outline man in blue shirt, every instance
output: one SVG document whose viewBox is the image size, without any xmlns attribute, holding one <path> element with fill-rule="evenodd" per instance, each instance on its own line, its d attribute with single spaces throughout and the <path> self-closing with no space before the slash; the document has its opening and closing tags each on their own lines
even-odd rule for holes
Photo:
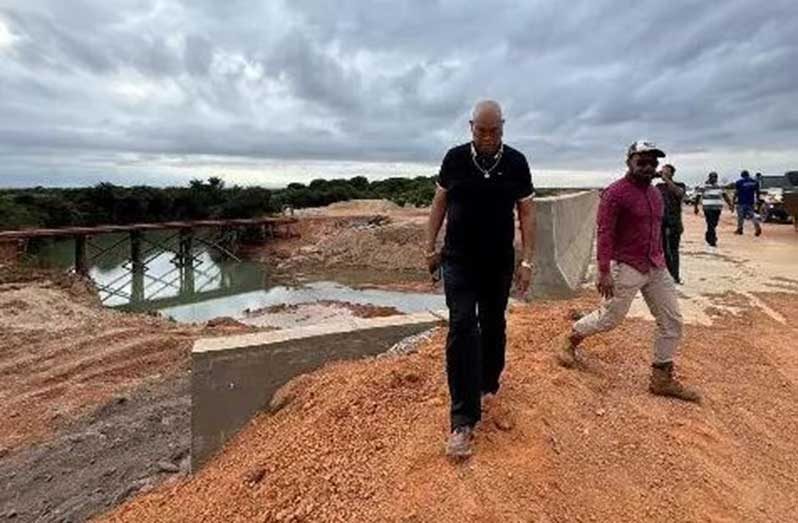
<svg viewBox="0 0 798 523">
<path fill-rule="evenodd" d="M 761 227 L 759 221 L 759 217 L 755 212 L 756 201 L 759 190 L 759 185 L 757 181 L 751 178 L 749 172 L 744 169 L 741 173 L 741 178 L 735 182 L 735 195 L 734 199 L 737 206 L 737 219 L 738 225 L 735 234 L 742 235 L 744 220 L 751 219 L 754 224 L 756 236 L 761 235 Z"/>
</svg>

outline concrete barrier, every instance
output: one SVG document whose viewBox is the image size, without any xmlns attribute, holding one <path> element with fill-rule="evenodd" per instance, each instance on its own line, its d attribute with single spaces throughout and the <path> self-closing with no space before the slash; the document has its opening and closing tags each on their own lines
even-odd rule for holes
<svg viewBox="0 0 798 523">
<path fill-rule="evenodd" d="M 575 294 L 582 282 L 594 251 L 596 214 L 599 200 L 598 191 L 586 191 L 577 193 L 536 199 L 536 216 L 537 220 L 535 264 L 536 270 L 533 282 L 532 293 L 534 297 L 567 297 Z"/>
<path fill-rule="evenodd" d="M 195 471 L 211 458 L 248 420 L 267 407 L 275 391 L 294 377 L 311 371 L 330 361 L 375 355 L 385 351 L 400 340 L 428 329 L 440 323 L 449 314 L 445 311 L 366 319 L 356 319 L 344 322 L 268 332 L 197 340 L 192 350 L 191 423 L 192 427 L 191 460 L 192 471 Z"/>
</svg>

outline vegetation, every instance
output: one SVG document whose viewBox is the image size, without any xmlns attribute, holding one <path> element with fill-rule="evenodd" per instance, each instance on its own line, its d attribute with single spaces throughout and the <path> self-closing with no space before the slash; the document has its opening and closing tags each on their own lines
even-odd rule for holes
<svg viewBox="0 0 798 523">
<path fill-rule="evenodd" d="M 286 189 L 273 190 L 257 187 L 226 187 L 223 180 L 214 176 L 206 180 L 192 180 L 188 187 L 175 187 L 159 188 L 147 186 L 123 187 L 104 182 L 93 187 L 68 189 L 42 188 L 0 190 L 0 229 L 16 229 L 26 227 L 92 226 L 102 224 L 116 224 L 224 218 L 248 218 L 279 212 L 286 206 L 297 208 L 323 206 L 334 202 L 362 198 L 378 198 L 391 200 L 400 205 L 424 206 L 431 202 L 435 186 L 435 177 L 395 178 L 370 182 L 365 177 L 360 176 L 351 179 L 313 180 L 310 184 L 290 183 Z"/>
</svg>

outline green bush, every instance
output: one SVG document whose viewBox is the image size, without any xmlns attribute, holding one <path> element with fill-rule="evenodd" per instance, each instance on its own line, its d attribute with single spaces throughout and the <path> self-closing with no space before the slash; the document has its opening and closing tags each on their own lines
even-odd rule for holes
<svg viewBox="0 0 798 523">
<path fill-rule="evenodd" d="M 16 229 L 26 227 L 93 226 L 103 224 L 117 224 L 222 218 L 251 218 L 277 213 L 286 205 L 295 208 L 316 207 L 357 198 L 377 198 L 390 200 L 400 205 L 426 206 L 430 203 L 435 191 L 435 177 L 392 178 L 370 182 L 363 175 L 348 179 L 315 179 L 308 184 L 291 183 L 284 189 L 274 191 L 259 187 L 226 187 L 222 178 L 212 177 L 205 181 L 194 178 L 187 187 L 158 188 L 147 186 L 122 187 L 105 182 L 89 188 L 56 189 L 39 187 L 30 189 L 0 190 L 0 229 Z"/>
</svg>

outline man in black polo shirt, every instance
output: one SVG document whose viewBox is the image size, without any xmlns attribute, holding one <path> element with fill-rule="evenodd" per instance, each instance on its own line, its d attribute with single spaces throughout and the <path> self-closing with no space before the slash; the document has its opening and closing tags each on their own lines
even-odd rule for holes
<svg viewBox="0 0 798 523">
<path fill-rule="evenodd" d="M 505 361 L 505 313 L 514 271 L 514 208 L 518 210 L 522 242 L 522 260 L 519 268 L 518 290 L 523 293 L 528 289 L 532 274 L 532 256 L 534 248 L 534 219 L 533 188 L 529 166 L 522 153 L 502 143 L 503 121 L 501 107 L 495 101 L 484 101 L 476 104 L 471 122 L 472 141 L 449 150 L 443 160 L 431 209 L 427 233 L 427 261 L 429 270 L 434 273 L 442 268 L 447 305 L 449 309 L 449 331 L 446 346 L 446 363 L 451 405 L 451 432 L 446 452 L 452 457 L 463 458 L 472 454 L 473 430 L 482 413 L 481 400 L 496 394 Z M 443 252 L 436 251 L 436 240 L 445 216 L 447 221 Z"/>
<path fill-rule="evenodd" d="M 672 164 L 665 164 L 657 175 L 664 181 L 656 185 L 663 197 L 664 209 L 661 232 L 666 265 L 675 283 L 682 284 L 680 273 L 680 257 L 679 253 L 681 236 L 683 233 L 682 208 L 686 185 L 680 182 L 674 182 L 675 168 Z"/>
</svg>

